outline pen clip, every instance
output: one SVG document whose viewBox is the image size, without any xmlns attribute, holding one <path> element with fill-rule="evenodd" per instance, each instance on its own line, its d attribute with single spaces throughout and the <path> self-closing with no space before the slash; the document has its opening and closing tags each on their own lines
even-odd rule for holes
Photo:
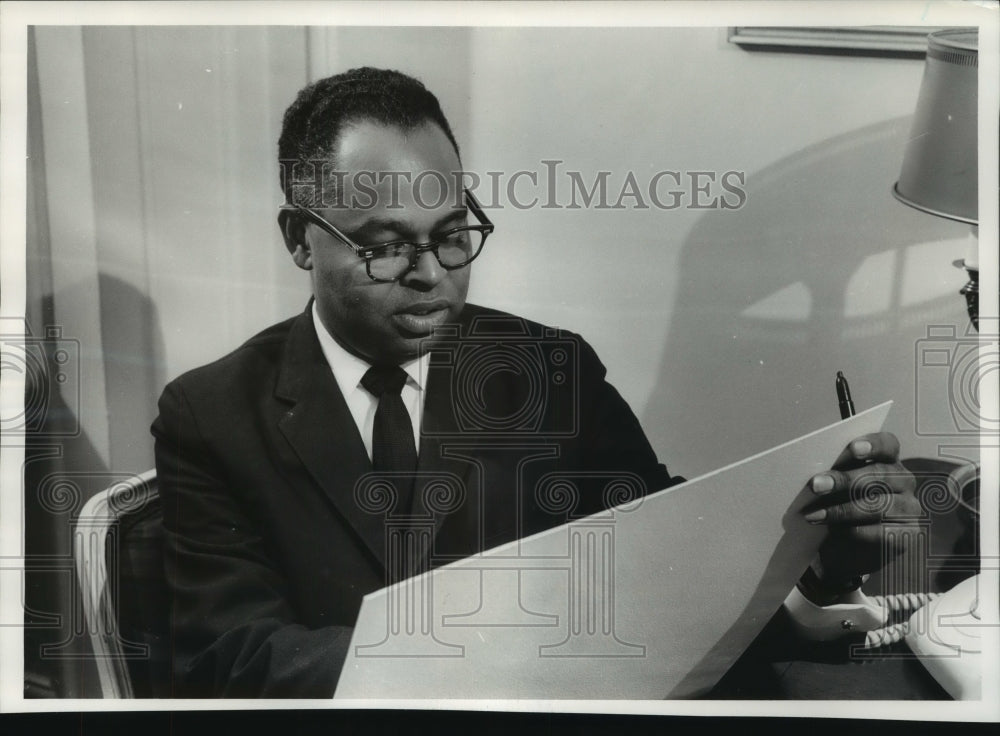
<svg viewBox="0 0 1000 736">
<path fill-rule="evenodd" d="M 849 385 L 842 371 L 838 370 L 836 376 L 836 389 L 841 417 L 842 420 L 855 415 L 855 409 L 851 394 Z"/>
</svg>

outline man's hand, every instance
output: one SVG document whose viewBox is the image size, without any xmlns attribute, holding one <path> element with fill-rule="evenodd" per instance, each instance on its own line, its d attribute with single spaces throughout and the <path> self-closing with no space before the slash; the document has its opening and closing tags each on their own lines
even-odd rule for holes
<svg viewBox="0 0 1000 736">
<path fill-rule="evenodd" d="M 805 508 L 805 519 L 813 523 L 827 525 L 831 533 L 820 549 L 821 576 L 825 581 L 845 583 L 853 578 L 880 569 L 888 559 L 900 553 L 902 549 L 883 542 L 883 521 L 899 524 L 911 523 L 920 517 L 921 507 L 915 495 L 916 481 L 913 475 L 899 463 L 900 446 L 897 438 L 888 432 L 864 436 L 852 441 L 839 457 L 830 470 L 812 477 L 810 485 L 817 499 Z"/>
</svg>

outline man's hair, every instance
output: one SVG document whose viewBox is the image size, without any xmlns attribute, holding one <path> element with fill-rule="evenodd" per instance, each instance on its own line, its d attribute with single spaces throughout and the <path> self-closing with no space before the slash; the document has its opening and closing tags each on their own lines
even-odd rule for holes
<svg viewBox="0 0 1000 736">
<path fill-rule="evenodd" d="M 459 147 L 437 99 L 419 80 L 397 71 L 362 67 L 322 79 L 302 89 L 284 114 L 282 129 L 278 144 L 281 184 L 287 202 L 309 207 L 318 205 L 312 168 L 308 162 L 332 162 L 341 131 L 352 123 L 367 121 L 408 131 L 430 122 L 438 124 L 458 153 Z M 295 179 L 300 181 L 309 177 L 309 182 L 293 186 Z"/>
</svg>

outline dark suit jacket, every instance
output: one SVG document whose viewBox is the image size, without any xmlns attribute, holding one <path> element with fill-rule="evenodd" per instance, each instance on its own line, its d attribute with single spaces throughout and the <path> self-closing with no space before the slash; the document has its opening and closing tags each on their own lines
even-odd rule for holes
<svg viewBox="0 0 1000 736">
<path fill-rule="evenodd" d="M 222 359 L 181 376 L 164 389 L 153 430 L 166 536 L 166 574 L 171 591 L 175 696 L 328 697 L 333 694 L 363 595 L 386 585 L 385 512 L 377 507 L 378 495 L 360 484 L 372 470 L 359 433 L 323 355 L 307 308 L 303 314 L 265 330 Z M 605 378 L 605 368 L 580 337 L 469 304 L 450 337 L 432 352 L 419 453 L 418 482 L 444 478 L 451 488 L 418 508 L 434 525 L 433 549 L 423 565 L 435 566 L 626 500 L 605 492 L 615 477 L 640 494 L 679 482 L 658 462 L 630 408 Z M 549 481 L 562 477 L 574 481 L 579 497 L 569 505 Z"/>
</svg>

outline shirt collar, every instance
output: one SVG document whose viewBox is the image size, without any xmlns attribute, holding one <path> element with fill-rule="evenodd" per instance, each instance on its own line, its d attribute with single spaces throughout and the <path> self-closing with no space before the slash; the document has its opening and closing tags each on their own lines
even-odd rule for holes
<svg viewBox="0 0 1000 736">
<path fill-rule="evenodd" d="M 359 388 L 361 380 L 372 364 L 348 351 L 335 340 L 321 321 L 315 301 L 312 303 L 312 317 L 315 330 L 323 353 L 344 396 Z M 408 383 L 419 390 L 424 390 L 430 355 L 425 353 L 419 357 L 412 359 L 399 366 L 408 374 Z"/>
</svg>

